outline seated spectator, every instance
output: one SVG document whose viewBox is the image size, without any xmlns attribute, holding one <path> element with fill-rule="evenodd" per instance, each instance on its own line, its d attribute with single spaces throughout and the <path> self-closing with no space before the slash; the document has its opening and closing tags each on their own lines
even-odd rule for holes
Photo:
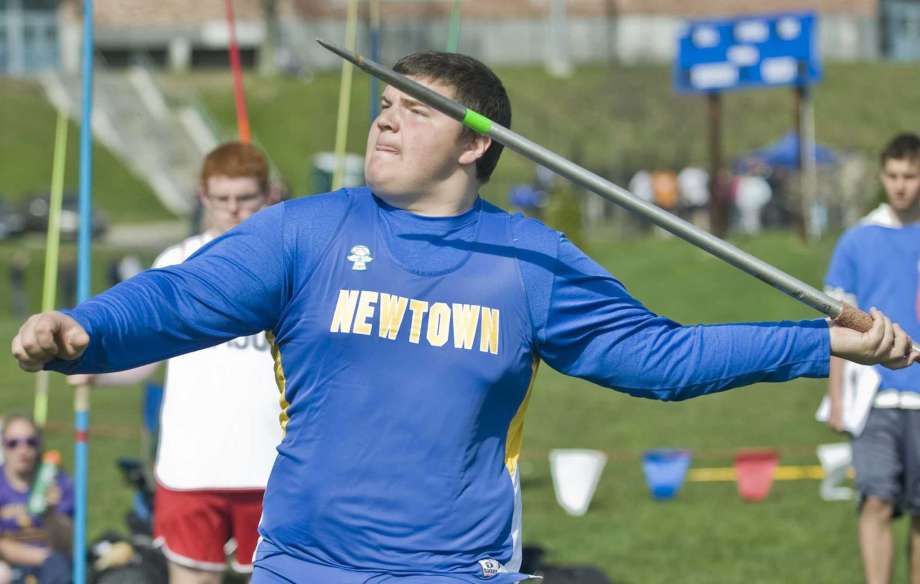
<svg viewBox="0 0 920 584">
<path fill-rule="evenodd" d="M 0 469 L 0 559 L 4 564 L 0 570 L 0 584 L 7 582 L 14 584 L 37 582 L 43 584 L 63 584 L 71 582 L 71 564 L 69 555 L 71 547 L 73 502 L 73 491 L 70 479 L 60 470 L 46 492 L 46 509 L 37 513 L 29 512 L 29 500 L 42 458 L 41 432 L 30 418 L 18 415 L 10 415 L 4 421 L 2 431 L 2 446 L 4 462 Z"/>
</svg>

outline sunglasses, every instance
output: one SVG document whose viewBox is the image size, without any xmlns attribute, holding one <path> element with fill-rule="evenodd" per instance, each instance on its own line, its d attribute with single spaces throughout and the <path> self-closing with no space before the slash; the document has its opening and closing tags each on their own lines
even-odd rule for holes
<svg viewBox="0 0 920 584">
<path fill-rule="evenodd" d="M 39 438 L 32 436 L 25 438 L 13 438 L 4 440 L 3 444 L 6 449 L 15 449 L 21 446 L 26 446 L 32 449 L 37 449 L 40 444 Z"/>
</svg>

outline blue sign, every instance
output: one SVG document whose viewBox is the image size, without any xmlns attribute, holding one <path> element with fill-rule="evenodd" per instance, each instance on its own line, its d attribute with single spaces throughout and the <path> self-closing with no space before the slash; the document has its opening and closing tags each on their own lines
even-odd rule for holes
<svg viewBox="0 0 920 584">
<path fill-rule="evenodd" d="M 822 74 L 817 43 L 817 17 L 813 12 L 745 16 L 731 19 L 693 21 L 687 24 L 679 36 L 674 71 L 674 86 L 680 92 L 714 92 L 754 87 L 810 84 L 820 80 Z"/>
</svg>

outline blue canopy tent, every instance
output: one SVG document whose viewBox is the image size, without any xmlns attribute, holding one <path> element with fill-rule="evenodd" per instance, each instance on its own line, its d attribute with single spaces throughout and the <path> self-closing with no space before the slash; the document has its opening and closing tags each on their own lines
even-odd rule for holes
<svg viewBox="0 0 920 584">
<path fill-rule="evenodd" d="M 752 152 L 742 157 L 735 163 L 742 168 L 754 164 L 760 164 L 775 168 L 781 168 L 793 170 L 798 168 L 799 141 L 796 132 L 789 132 L 776 142 L 766 147 Z M 841 157 L 828 147 L 815 144 L 815 159 L 817 166 L 827 166 L 837 164 Z"/>
</svg>

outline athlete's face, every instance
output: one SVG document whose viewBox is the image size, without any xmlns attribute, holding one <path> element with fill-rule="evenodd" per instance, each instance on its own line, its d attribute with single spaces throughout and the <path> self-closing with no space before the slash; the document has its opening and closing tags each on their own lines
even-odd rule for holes
<svg viewBox="0 0 920 584">
<path fill-rule="evenodd" d="M 474 167 L 476 160 L 483 154 L 482 141 L 464 133 L 460 123 L 388 85 L 381 97 L 381 111 L 370 128 L 365 159 L 365 180 L 376 194 L 393 198 L 424 195 L 433 191 Z M 453 97 L 453 90 L 440 82 L 414 78 L 420 83 L 447 97 Z"/>
<path fill-rule="evenodd" d="M 897 212 L 916 210 L 920 204 L 920 160 L 912 159 L 887 159 L 881 172 L 881 179 L 890 205 Z"/>
<path fill-rule="evenodd" d="M 210 229 L 223 233 L 239 224 L 262 208 L 267 203 L 267 195 L 261 190 L 258 180 L 252 177 L 239 177 L 233 178 L 221 175 L 216 175 L 208 178 L 200 198 L 207 212 L 207 223 Z"/>
</svg>

